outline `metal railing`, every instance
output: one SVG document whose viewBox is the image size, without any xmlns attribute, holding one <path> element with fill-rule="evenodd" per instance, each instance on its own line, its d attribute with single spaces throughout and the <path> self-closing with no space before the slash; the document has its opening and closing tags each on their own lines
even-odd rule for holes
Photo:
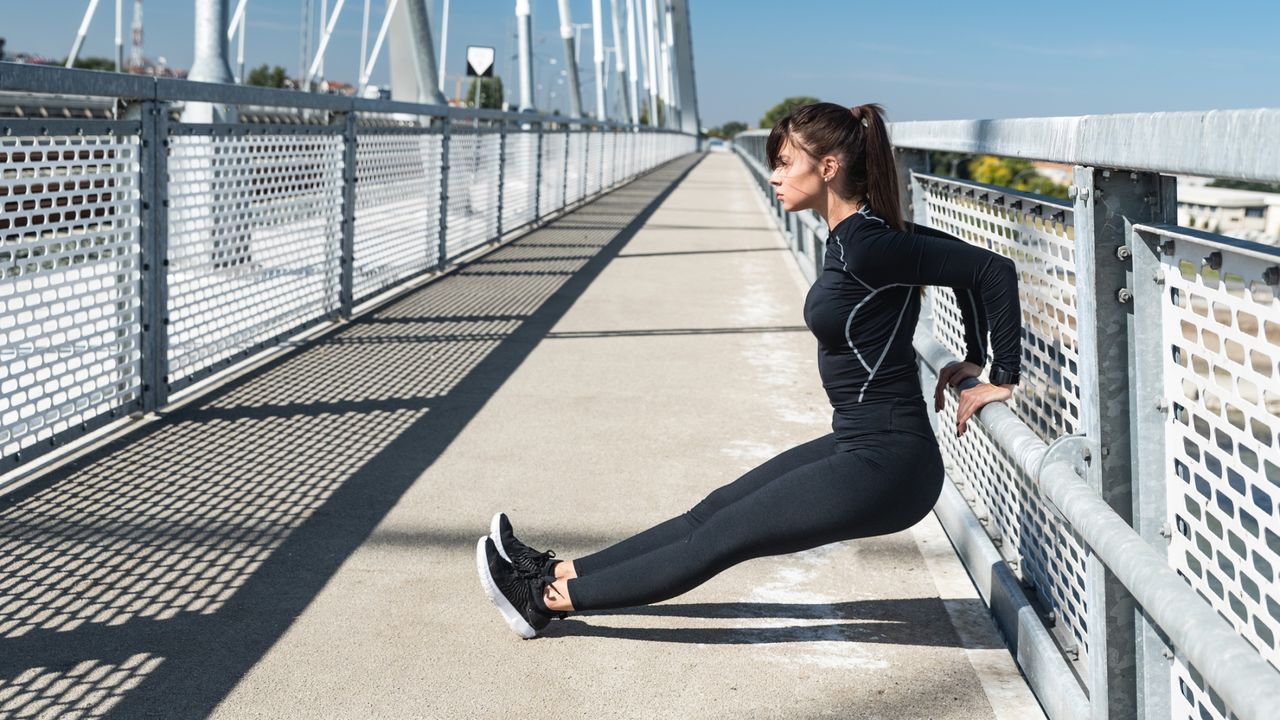
<svg viewBox="0 0 1280 720">
<path fill-rule="evenodd" d="M 910 217 L 1013 259 L 1019 268 L 1023 329 L 1023 379 L 1010 404 L 988 405 L 963 439 L 953 435 L 955 397 L 936 421 L 949 479 L 936 510 L 1046 710 L 1052 718 L 1267 718 L 1280 706 L 1280 439 L 1280 249 L 1176 226 L 1176 188 L 1172 172 L 1251 180 L 1280 180 L 1280 110 L 1254 110 L 983 121 L 896 123 L 891 128 Z M 928 173 L 928 150 L 1005 155 L 1075 165 L 1070 202 Z M 964 355 L 963 332 L 950 288 L 931 288 L 915 337 L 923 384 L 931 388 L 940 368 Z M 812 278 L 821 270 L 826 226 L 810 213 L 785 215 L 768 191 L 761 130 L 735 137 L 735 147 L 760 183 L 802 269 Z"/>
<path fill-rule="evenodd" d="M 536 114 L 464 109 L 148 77 L 0 63 L 0 91 L 108 98 L 121 118 L 0 118 L 0 472 L 13 474 L 60 445 L 130 415 L 163 407 L 179 391 L 319 323 L 350 317 L 356 304 L 451 263 L 698 147 L 696 137 L 675 132 Z M 182 103 L 219 103 L 239 108 L 242 123 L 186 123 L 176 117 Z"/>
</svg>

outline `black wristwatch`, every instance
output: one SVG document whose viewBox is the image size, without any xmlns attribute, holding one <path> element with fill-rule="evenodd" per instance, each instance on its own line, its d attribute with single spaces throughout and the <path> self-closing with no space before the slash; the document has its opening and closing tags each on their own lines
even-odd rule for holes
<svg viewBox="0 0 1280 720">
<path fill-rule="evenodd" d="M 1019 373 L 1006 370 L 1002 368 L 993 366 L 989 372 L 988 376 L 990 384 L 996 385 L 1015 384 L 1019 383 Z"/>
</svg>

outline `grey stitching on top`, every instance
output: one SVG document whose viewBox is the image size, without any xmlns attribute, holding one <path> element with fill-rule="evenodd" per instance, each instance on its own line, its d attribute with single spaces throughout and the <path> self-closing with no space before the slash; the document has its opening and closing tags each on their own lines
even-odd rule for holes
<svg viewBox="0 0 1280 720">
<path fill-rule="evenodd" d="M 868 372 L 873 376 L 875 371 L 863 360 L 861 355 L 852 342 L 851 335 L 851 327 L 854 317 L 859 309 L 870 300 L 876 294 L 882 290 L 893 287 L 906 286 L 913 287 L 906 284 L 898 283 L 893 283 L 874 289 L 862 300 L 853 307 L 847 319 L 845 329 L 845 335 L 847 343 L 859 361 Z"/>
<path fill-rule="evenodd" d="M 871 370 L 859 393 L 858 402 L 862 402 L 863 396 L 872 379 L 885 358 L 900 325 L 904 314 L 911 301 L 912 293 L 908 291 L 902 308 L 900 311 L 893 330 L 876 364 L 875 368 Z"/>
<path fill-rule="evenodd" d="M 852 277 L 869 290 L 874 290 L 870 285 L 863 281 L 855 274 L 849 270 L 845 257 L 843 239 L 836 235 L 836 244 L 840 253 L 840 257 L 839 259 L 842 264 L 844 270 Z"/>
</svg>

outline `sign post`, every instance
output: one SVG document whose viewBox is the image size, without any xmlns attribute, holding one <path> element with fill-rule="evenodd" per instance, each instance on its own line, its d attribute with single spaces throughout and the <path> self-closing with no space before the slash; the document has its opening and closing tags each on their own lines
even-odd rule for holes
<svg viewBox="0 0 1280 720">
<path fill-rule="evenodd" d="M 478 85 L 475 100 L 475 106 L 479 108 L 484 106 L 484 79 L 493 77 L 493 70 L 496 50 L 492 47 L 480 46 L 468 46 L 466 55 L 467 59 L 467 65 L 466 76 L 477 78 Z"/>
</svg>

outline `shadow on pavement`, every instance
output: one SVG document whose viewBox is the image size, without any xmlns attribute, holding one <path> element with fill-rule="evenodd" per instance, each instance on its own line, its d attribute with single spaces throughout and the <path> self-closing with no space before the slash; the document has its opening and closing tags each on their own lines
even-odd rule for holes
<svg viewBox="0 0 1280 720">
<path fill-rule="evenodd" d="M 565 217 L 576 229 L 550 225 L 272 361 L 244 377 L 0 500 L 0 716 L 205 717 L 291 626 L 350 555 L 365 542 L 475 542 L 444 531 L 430 537 L 371 537 L 372 531 L 425 469 L 429 468 L 701 158 L 687 155 Z"/>
</svg>

